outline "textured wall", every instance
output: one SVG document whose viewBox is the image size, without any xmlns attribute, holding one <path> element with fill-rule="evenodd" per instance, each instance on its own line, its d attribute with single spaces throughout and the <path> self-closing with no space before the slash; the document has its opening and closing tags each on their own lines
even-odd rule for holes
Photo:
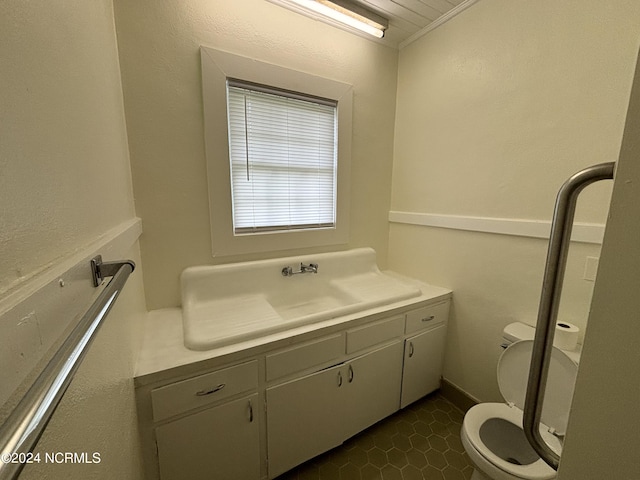
<svg viewBox="0 0 640 480">
<path fill-rule="evenodd" d="M 38 308 L 16 325 L 3 325 L 11 315 L 3 316 L 15 298 L 33 294 L 32 287 L 46 274 L 111 231 L 133 219 L 134 207 L 112 5 L 111 0 L 62 2 L 5 0 L 0 5 L 0 268 L 0 351 L 17 353 L 1 366 L 0 380 L 15 376 L 26 360 L 42 356 L 43 340 L 53 329 L 63 330 L 73 318 L 68 312 L 87 309 L 91 297 L 76 298 L 67 313 L 50 319 L 56 326 L 42 324 Z M 142 271 L 140 263 L 95 341 L 38 445 L 41 452 L 100 452 L 101 464 L 44 464 L 27 466 L 20 478 L 110 478 L 137 479 L 142 477 L 132 379 L 138 343 L 139 316 L 145 310 L 142 286 Z M 35 328 L 30 347 L 20 350 L 10 333 L 22 328 Z M 139 260 L 139 246 L 118 253 Z M 60 302 L 57 294 L 49 303 Z"/>
<path fill-rule="evenodd" d="M 511 2 L 507 0 L 483 0 L 446 24 L 403 49 L 400 53 L 391 210 L 513 219 L 549 220 L 557 191 L 567 177 L 584 166 L 617 159 L 640 34 L 640 4 L 629 0 L 610 2 Z M 547 243 L 536 239 L 394 224 L 390 229 L 389 268 L 454 289 L 453 315 L 446 353 L 445 378 L 482 400 L 500 400 L 495 374 L 500 332 L 507 323 L 518 320 L 535 324 Z M 586 256 L 599 256 L 598 245 L 572 244 L 560 317 L 585 327 L 593 283 L 582 279 Z M 581 195 L 576 220 L 583 222 L 605 222 L 612 182 L 603 182 L 588 189 Z"/>
<path fill-rule="evenodd" d="M 308 249 L 238 257 L 212 258 L 204 144 L 201 77 L 199 46 L 203 45 L 348 83 L 354 87 L 351 183 L 350 242 L 338 248 L 370 246 L 378 251 L 381 265 L 386 264 L 388 225 L 386 221 L 390 198 L 397 61 L 396 51 L 261 0 L 201 0 L 137 1 L 115 0 L 115 9 L 137 213 L 143 218 L 145 231 L 141 240 L 142 256 L 145 263 L 145 287 L 149 309 L 179 305 L 179 274 L 187 266 L 321 251 Z"/>
<path fill-rule="evenodd" d="M 85 454 L 92 459 L 94 453 L 99 454 L 100 461 L 96 463 L 35 463 L 26 467 L 20 477 L 21 480 L 36 480 L 45 478 L 78 480 L 105 479 L 140 480 L 143 475 L 134 391 L 133 378 L 140 341 L 141 326 L 145 312 L 143 280 L 138 244 L 128 251 L 117 252 L 124 258 L 133 259 L 137 266 L 100 330 L 39 442 L 34 452 L 40 452 L 42 460 L 47 453 L 66 452 Z"/>
<path fill-rule="evenodd" d="M 640 397 L 640 383 L 637 378 L 640 367 L 640 326 L 638 322 L 640 279 L 638 274 L 640 264 L 640 161 L 640 63 L 638 63 L 611 203 L 610 215 L 602 248 L 602 258 L 594 291 L 592 308 L 576 386 L 567 436 L 563 449 L 558 479 L 598 480 L 603 478 L 636 479 L 640 470 L 640 459 L 637 454 L 640 448 L 640 413 L 637 402 Z"/>
<path fill-rule="evenodd" d="M 16 285 L 44 267 L 133 216 L 134 211 L 117 53 L 111 1 L 73 2 L 57 5 L 39 1 L 29 2 L 8 0 L 0 3 L 0 58 L 2 66 L 2 86 L 0 90 L 0 275 L 0 293 Z"/>
</svg>

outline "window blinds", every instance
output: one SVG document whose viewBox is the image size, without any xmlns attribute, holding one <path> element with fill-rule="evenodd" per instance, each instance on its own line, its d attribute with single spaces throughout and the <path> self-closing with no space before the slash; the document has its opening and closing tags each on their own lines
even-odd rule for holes
<svg viewBox="0 0 640 480">
<path fill-rule="evenodd" d="M 335 227 L 337 139 L 337 103 L 237 81 L 228 80 L 228 101 L 229 142 L 234 228 L 235 235 L 267 231 Z"/>
</svg>

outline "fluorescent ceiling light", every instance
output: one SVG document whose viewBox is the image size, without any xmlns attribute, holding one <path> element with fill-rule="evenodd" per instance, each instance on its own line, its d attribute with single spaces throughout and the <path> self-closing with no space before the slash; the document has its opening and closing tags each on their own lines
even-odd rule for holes
<svg viewBox="0 0 640 480">
<path fill-rule="evenodd" d="M 384 37 L 384 32 L 388 26 L 387 20 L 353 2 L 344 0 L 290 0 L 291 2 L 321 15 L 379 38 Z"/>
</svg>

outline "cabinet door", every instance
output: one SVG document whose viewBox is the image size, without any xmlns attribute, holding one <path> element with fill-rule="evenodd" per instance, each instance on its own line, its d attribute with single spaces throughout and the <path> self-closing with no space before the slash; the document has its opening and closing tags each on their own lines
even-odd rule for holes
<svg viewBox="0 0 640 480">
<path fill-rule="evenodd" d="M 399 409 L 402 374 L 403 343 L 400 341 L 357 358 L 347 363 L 344 367 L 346 382 L 345 386 L 344 421 L 347 437 L 354 435 L 395 412 Z"/>
<path fill-rule="evenodd" d="M 257 394 L 249 396 L 182 418 L 156 428 L 160 475 L 162 480 L 202 480 L 215 478 L 244 480 L 260 478 L 260 459 Z"/>
<path fill-rule="evenodd" d="M 284 384 L 266 389 L 267 407 L 267 424 L 269 477 L 272 478 L 315 456 L 341 444 L 345 439 L 341 415 L 346 378 L 344 378 L 343 366 L 339 365 Z"/>
<path fill-rule="evenodd" d="M 433 329 L 409 338 L 405 340 L 404 363 L 401 404 L 402 408 L 431 392 L 439 388 L 442 370 L 446 325 L 442 325 Z"/>
</svg>

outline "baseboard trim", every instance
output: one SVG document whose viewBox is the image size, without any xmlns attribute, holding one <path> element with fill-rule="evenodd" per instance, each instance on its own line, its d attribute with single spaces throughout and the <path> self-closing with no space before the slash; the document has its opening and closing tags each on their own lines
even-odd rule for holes
<svg viewBox="0 0 640 480">
<path fill-rule="evenodd" d="M 480 401 L 463 390 L 459 387 L 445 379 L 441 378 L 440 394 L 457 407 L 464 412 L 465 412 L 475 405 L 481 402 Z"/>
</svg>

